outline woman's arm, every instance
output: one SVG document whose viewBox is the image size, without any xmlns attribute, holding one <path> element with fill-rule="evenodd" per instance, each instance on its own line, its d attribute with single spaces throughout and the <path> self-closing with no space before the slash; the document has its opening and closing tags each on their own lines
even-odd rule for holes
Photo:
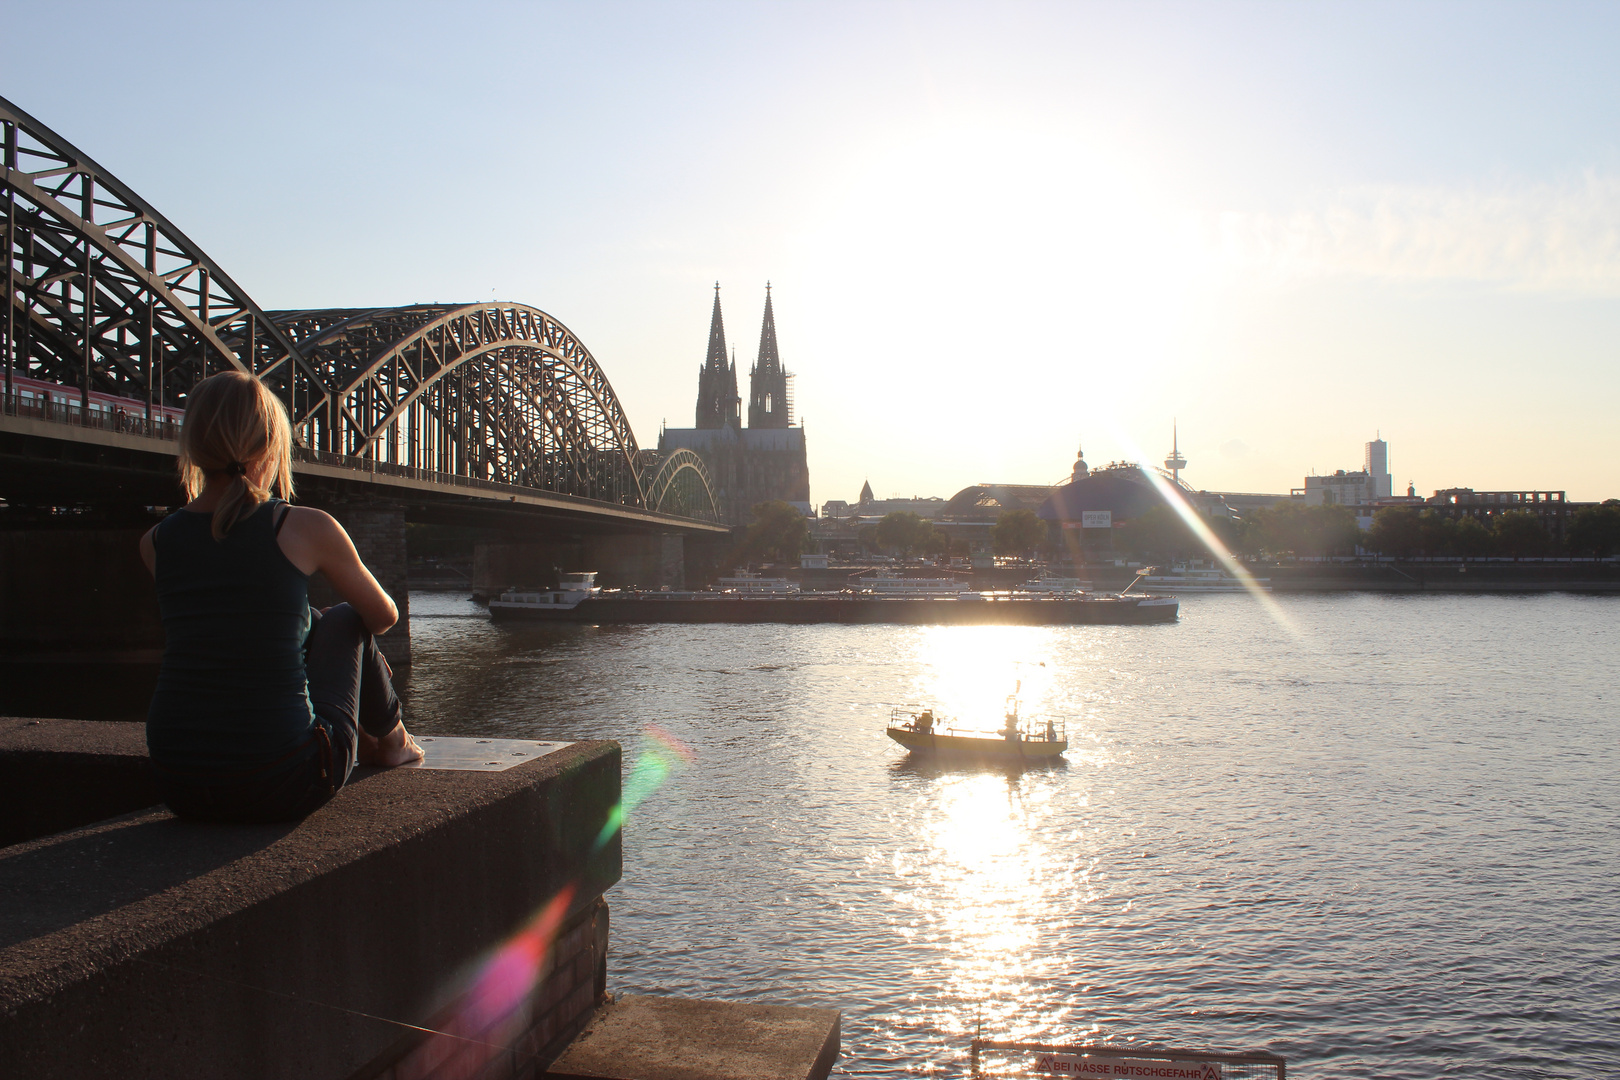
<svg viewBox="0 0 1620 1080">
<path fill-rule="evenodd" d="M 354 608 L 370 632 L 380 635 L 394 625 L 398 617 L 396 605 L 365 566 L 344 528 L 327 513 L 310 507 L 291 507 L 277 537 L 282 552 L 304 574 L 319 571 L 324 574 L 339 596 Z"/>
<path fill-rule="evenodd" d="M 141 536 L 139 543 L 139 549 L 142 560 L 149 572 L 155 579 L 155 547 L 153 537 L 157 526 L 154 526 Z"/>
</svg>

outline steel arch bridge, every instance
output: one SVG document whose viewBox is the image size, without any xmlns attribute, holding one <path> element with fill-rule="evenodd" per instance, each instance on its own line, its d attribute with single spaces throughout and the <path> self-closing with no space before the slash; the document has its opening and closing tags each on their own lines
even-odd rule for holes
<svg viewBox="0 0 1620 1080">
<path fill-rule="evenodd" d="M 233 369 L 257 374 L 286 403 L 301 454 L 328 462 L 514 485 L 718 522 L 712 484 L 701 460 L 688 453 L 664 459 L 639 449 L 622 407 L 601 367 L 573 333 L 544 311 L 518 304 L 427 305 L 365 310 L 264 311 L 180 230 L 90 158 L 10 102 L 0 98 L 4 168 L 0 208 L 10 274 L 0 340 L 8 411 L 16 411 L 13 374 L 74 387 L 80 399 L 79 418 L 90 423 L 92 393 L 130 401 L 134 430 L 154 431 L 160 412 L 183 407 L 191 387 L 212 373 Z"/>
<path fill-rule="evenodd" d="M 701 457 L 690 449 L 678 448 L 654 463 L 656 467 L 645 481 L 644 489 L 647 506 L 661 512 L 718 521 L 718 509 L 714 498 L 712 481 Z"/>
</svg>

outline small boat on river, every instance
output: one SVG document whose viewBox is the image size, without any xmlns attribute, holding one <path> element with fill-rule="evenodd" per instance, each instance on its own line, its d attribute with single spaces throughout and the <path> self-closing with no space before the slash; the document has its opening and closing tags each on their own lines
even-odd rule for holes
<svg viewBox="0 0 1620 1080">
<path fill-rule="evenodd" d="M 1067 750 L 1066 722 L 1021 720 L 1018 691 L 1007 698 L 1003 727 L 992 731 L 959 727 L 947 717 L 936 715 L 932 709 L 911 706 L 893 709 L 886 732 L 891 739 L 915 753 L 985 760 L 1049 760 L 1057 758 Z"/>
</svg>

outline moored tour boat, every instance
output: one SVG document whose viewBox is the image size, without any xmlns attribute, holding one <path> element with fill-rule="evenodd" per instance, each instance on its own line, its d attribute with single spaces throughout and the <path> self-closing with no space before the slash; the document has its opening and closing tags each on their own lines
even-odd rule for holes
<svg viewBox="0 0 1620 1080">
<path fill-rule="evenodd" d="M 513 615 L 538 615 L 563 613 L 573 610 L 583 601 L 600 593 L 600 587 L 595 584 L 596 571 L 561 573 L 557 590 L 507 590 L 487 603 L 491 616 L 497 618 Z"/>
<path fill-rule="evenodd" d="M 1174 564 L 1168 573 L 1152 569 L 1140 576 L 1141 583 L 1151 590 L 1172 594 L 1207 593 L 1233 593 L 1254 591 L 1247 584 L 1218 567 L 1205 567 L 1200 563 Z M 1266 592 L 1271 591 L 1268 578 L 1254 578 L 1254 588 Z"/>
</svg>

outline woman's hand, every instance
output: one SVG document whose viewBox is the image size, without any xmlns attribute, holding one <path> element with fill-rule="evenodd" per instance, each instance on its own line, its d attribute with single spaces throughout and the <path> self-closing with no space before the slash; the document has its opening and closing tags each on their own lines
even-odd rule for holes
<svg viewBox="0 0 1620 1080">
<path fill-rule="evenodd" d="M 284 555 L 304 574 L 323 573 L 339 596 L 353 607 L 371 633 L 382 634 L 398 620 L 397 607 L 363 563 L 350 538 L 341 525 L 327 513 L 310 507 L 291 507 L 276 539 Z"/>
</svg>

